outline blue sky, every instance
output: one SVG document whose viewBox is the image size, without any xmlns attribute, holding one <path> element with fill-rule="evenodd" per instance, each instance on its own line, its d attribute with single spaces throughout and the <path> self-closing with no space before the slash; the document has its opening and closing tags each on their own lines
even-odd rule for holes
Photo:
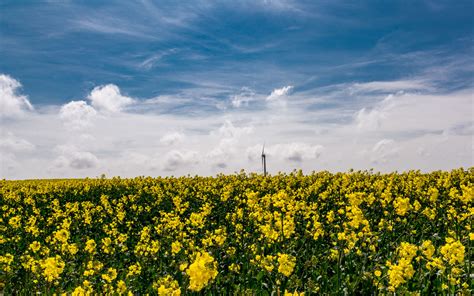
<svg viewBox="0 0 474 296">
<path fill-rule="evenodd" d="M 274 154 L 274 170 L 290 170 L 294 168 L 344 170 L 351 168 L 389 170 L 419 169 L 431 170 L 473 165 L 472 117 L 474 1 L 142 1 L 10 1 L 0 0 L 0 73 L 2 77 L 2 114 L 3 156 L 2 175 L 11 178 L 97 175 L 103 172 L 110 174 L 179 174 L 190 172 L 205 174 L 259 169 L 252 153 L 264 141 L 269 142 L 270 156 Z M 360 153 L 358 161 L 348 155 L 342 148 L 347 144 Z M 428 152 L 437 140 L 447 144 L 445 150 Z M 112 164 L 120 159 L 130 167 L 122 172 Z M 46 170 L 28 169 L 35 164 L 53 164 Z M 154 163 L 143 170 L 143 163 Z M 194 159 L 208 159 L 201 163 Z"/>
</svg>

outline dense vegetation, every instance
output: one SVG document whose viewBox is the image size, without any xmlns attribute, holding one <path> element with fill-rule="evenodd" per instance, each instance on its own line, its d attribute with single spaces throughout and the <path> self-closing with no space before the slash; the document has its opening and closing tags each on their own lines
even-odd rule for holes
<svg viewBox="0 0 474 296">
<path fill-rule="evenodd" d="M 192 293 L 254 295 L 277 294 L 381 294 L 419 292 L 423 294 L 472 293 L 472 251 L 474 235 L 471 228 L 474 211 L 474 168 L 424 174 L 417 172 L 378 174 L 367 172 L 332 173 L 322 172 L 304 175 L 299 172 L 264 177 L 260 175 L 242 173 L 228 176 L 206 177 L 58 180 L 0 181 L 0 293 L 11 294 L 57 293 L 66 292 L 78 295 L 103 293 L 176 295 Z"/>
</svg>

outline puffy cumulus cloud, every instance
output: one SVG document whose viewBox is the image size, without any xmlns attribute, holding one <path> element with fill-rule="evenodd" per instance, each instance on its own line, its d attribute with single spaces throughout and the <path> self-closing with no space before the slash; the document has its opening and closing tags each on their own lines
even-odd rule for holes
<svg viewBox="0 0 474 296">
<path fill-rule="evenodd" d="M 249 161 L 253 162 L 261 158 L 262 151 L 263 149 L 263 145 L 253 145 L 255 146 L 248 147 L 246 150 L 246 154 Z M 265 147 L 265 151 L 268 155 L 269 147 L 271 151 L 270 145 Z"/>
<path fill-rule="evenodd" d="M 372 152 L 376 153 L 381 152 L 385 150 L 387 146 L 391 146 L 394 142 L 393 140 L 389 139 L 382 139 L 373 146 L 372 151 Z"/>
<path fill-rule="evenodd" d="M 440 95 L 404 93 L 398 93 L 389 95 L 379 102 L 374 105 L 370 108 L 365 107 L 354 113 L 354 124 L 356 129 L 361 133 L 368 131 L 375 131 L 379 132 L 404 134 L 408 136 L 418 133 L 427 133 L 425 132 L 437 133 L 443 129 L 448 133 L 462 135 L 472 135 L 472 130 L 470 127 L 473 121 L 472 116 L 472 90 L 468 91 L 463 91 Z"/>
<path fill-rule="evenodd" d="M 83 151 L 78 150 L 75 146 L 67 145 L 60 145 L 55 148 L 55 151 L 60 154 L 56 159 L 53 164 L 57 168 L 70 168 L 79 170 L 86 169 L 94 168 L 98 166 L 99 162 L 98 158 L 91 152 Z"/>
<path fill-rule="evenodd" d="M 32 105 L 28 100 L 27 96 L 18 94 L 18 92 L 21 87 L 21 83 L 13 78 L 4 74 L 0 74 L 0 118 L 11 118 L 18 117 L 24 115 L 25 111 L 30 111 L 34 109 Z"/>
<path fill-rule="evenodd" d="M 35 149 L 35 145 L 24 139 L 16 137 L 13 133 L 9 132 L 5 134 L 2 133 L 2 137 L 0 139 L 0 151 L 5 152 L 13 152 L 11 153 L 20 152 L 26 152 L 31 151 Z"/>
<path fill-rule="evenodd" d="M 416 151 L 416 152 L 418 155 L 423 157 L 430 156 L 430 154 L 425 147 L 418 147 Z"/>
<path fill-rule="evenodd" d="M 141 153 L 130 151 L 125 151 L 121 153 L 121 157 L 124 162 L 129 163 L 136 165 L 138 165 L 141 167 L 149 166 L 153 167 L 154 161 L 153 159 L 148 156 Z"/>
<path fill-rule="evenodd" d="M 240 93 L 235 95 L 231 96 L 231 103 L 233 107 L 238 108 L 242 107 L 243 106 L 248 106 L 250 102 L 254 100 L 256 93 L 249 88 L 245 87 L 243 87 Z"/>
<path fill-rule="evenodd" d="M 230 120 L 226 120 L 217 131 L 215 131 L 211 132 L 211 135 L 217 135 L 226 138 L 237 138 L 246 135 L 251 134 L 254 130 L 252 126 L 236 127 Z"/>
<path fill-rule="evenodd" d="M 87 102 L 83 101 L 71 101 L 60 108 L 59 114 L 60 118 L 64 121 L 65 125 L 73 129 L 82 129 L 86 127 L 90 126 L 93 119 L 97 113 L 95 109 L 87 104 Z"/>
<path fill-rule="evenodd" d="M 94 88 L 89 95 L 88 98 L 90 100 L 93 107 L 100 111 L 103 111 L 109 113 L 116 113 L 121 111 L 128 106 L 134 103 L 136 101 L 129 97 L 122 95 L 120 91 L 119 87 L 113 84 L 106 85 L 100 86 Z"/>
<path fill-rule="evenodd" d="M 19 164 L 14 154 L 2 151 L 2 154 L 0 158 L 0 178 L 11 178 L 11 173 L 15 168 L 19 166 Z"/>
<path fill-rule="evenodd" d="M 26 140 L 18 137 L 12 132 L 5 132 L 1 131 L 0 134 L 0 178 L 11 178 L 15 176 L 15 172 L 23 170 L 25 166 L 23 162 L 27 159 L 32 159 L 30 158 L 34 153 L 36 148 L 33 144 Z"/>
<path fill-rule="evenodd" d="M 306 160 L 319 158 L 324 146 L 319 145 L 311 145 L 304 143 L 289 143 L 291 144 L 277 145 L 275 148 L 277 155 L 281 155 L 284 159 L 292 161 L 299 162 Z"/>
<path fill-rule="evenodd" d="M 362 131 L 366 131 L 375 130 L 379 128 L 383 119 L 385 118 L 385 114 L 382 110 L 374 109 L 369 110 L 365 108 L 363 108 L 357 112 L 355 116 L 355 120 L 357 125 L 358 130 Z"/>
<path fill-rule="evenodd" d="M 379 103 L 372 109 L 363 108 L 357 112 L 356 112 L 355 116 L 355 120 L 357 127 L 358 131 L 369 131 L 376 130 L 380 127 L 382 122 L 386 117 L 387 114 L 394 105 L 394 98 L 397 97 L 391 94 L 384 98 L 384 100 Z"/>
<path fill-rule="evenodd" d="M 454 124 L 453 126 L 448 129 L 445 129 L 444 132 L 445 134 L 456 135 L 460 135 L 473 136 L 474 134 L 474 117 L 470 122 L 466 122 Z M 472 112 L 474 115 L 474 105 L 473 103 L 472 108 L 473 108 Z"/>
<path fill-rule="evenodd" d="M 269 101 L 274 101 L 282 98 L 290 94 L 294 87 L 290 85 L 289 86 L 281 87 L 283 88 L 274 89 L 269 96 L 267 96 L 266 100 Z"/>
<path fill-rule="evenodd" d="M 288 161 L 297 162 L 301 162 L 305 160 L 310 160 L 319 158 L 324 148 L 322 145 L 313 145 L 306 143 L 295 142 L 291 143 L 278 144 L 274 145 L 265 147 L 265 154 L 270 157 L 275 157 L 279 159 Z M 263 146 L 256 145 L 247 149 L 247 156 L 250 161 L 254 161 L 261 157 L 262 150 Z"/>
<path fill-rule="evenodd" d="M 206 156 L 214 166 L 221 168 L 227 168 L 227 163 L 236 152 L 236 146 L 238 142 L 237 138 L 224 138 L 219 141 L 218 145 L 211 150 Z"/>
<path fill-rule="evenodd" d="M 167 153 L 164 158 L 163 165 L 163 169 L 166 171 L 174 171 L 179 168 L 184 166 L 188 169 L 190 165 L 194 165 L 198 163 L 198 153 L 194 151 L 184 150 L 185 151 L 176 150 L 172 150 Z"/>
<path fill-rule="evenodd" d="M 386 163 L 394 159 L 398 154 L 399 149 L 396 146 L 394 140 L 390 139 L 382 139 L 373 146 L 371 152 L 371 162 L 376 164 L 383 163 L 381 164 Z"/>
<path fill-rule="evenodd" d="M 210 151 L 206 156 L 210 162 L 215 166 L 222 168 L 227 167 L 227 163 L 237 151 L 237 147 L 241 138 L 250 134 L 254 132 L 253 126 L 236 127 L 231 121 L 227 120 L 220 128 L 212 132 L 211 131 L 211 136 L 215 136 L 219 138 L 218 144 L 212 149 Z"/>
<path fill-rule="evenodd" d="M 179 132 L 172 132 L 164 135 L 160 138 L 160 143 L 170 146 L 175 144 L 180 143 L 184 140 L 185 135 Z"/>
</svg>

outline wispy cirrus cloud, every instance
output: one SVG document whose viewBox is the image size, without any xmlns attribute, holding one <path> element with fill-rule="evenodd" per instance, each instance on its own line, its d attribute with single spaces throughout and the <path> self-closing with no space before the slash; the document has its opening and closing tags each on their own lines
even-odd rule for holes
<svg viewBox="0 0 474 296">
<path fill-rule="evenodd" d="M 231 103 L 233 107 L 238 108 L 242 107 L 246 107 L 250 104 L 249 103 L 257 99 L 257 95 L 254 91 L 247 87 L 243 87 L 238 94 L 235 94 L 231 95 Z"/>
<path fill-rule="evenodd" d="M 74 30 L 84 30 L 97 33 L 108 34 L 119 34 L 126 35 L 134 37 L 150 39 L 157 38 L 151 35 L 142 32 L 148 30 L 144 27 L 138 27 L 122 19 L 112 18 L 104 18 L 103 14 L 100 18 L 88 18 L 76 20 L 72 22 Z"/>
<path fill-rule="evenodd" d="M 286 96 L 290 94 L 294 87 L 290 85 L 289 86 L 285 86 L 281 88 L 274 89 L 271 93 L 266 99 L 268 101 L 273 101 L 284 98 Z"/>
<path fill-rule="evenodd" d="M 416 80 L 398 80 L 394 81 L 374 81 L 363 83 L 357 83 L 353 84 L 352 90 L 356 92 L 388 92 L 392 93 L 402 91 L 415 91 L 419 90 L 426 91 L 432 91 L 433 89 L 431 85 L 424 81 Z"/>
</svg>

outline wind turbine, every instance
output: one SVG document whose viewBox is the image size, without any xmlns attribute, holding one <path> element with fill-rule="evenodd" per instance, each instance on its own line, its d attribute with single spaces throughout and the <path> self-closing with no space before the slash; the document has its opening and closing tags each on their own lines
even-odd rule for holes
<svg viewBox="0 0 474 296">
<path fill-rule="evenodd" d="M 266 156 L 264 151 L 265 143 L 263 145 L 261 157 L 262 159 L 262 164 L 264 176 L 266 176 L 267 173 L 266 168 Z"/>
</svg>

